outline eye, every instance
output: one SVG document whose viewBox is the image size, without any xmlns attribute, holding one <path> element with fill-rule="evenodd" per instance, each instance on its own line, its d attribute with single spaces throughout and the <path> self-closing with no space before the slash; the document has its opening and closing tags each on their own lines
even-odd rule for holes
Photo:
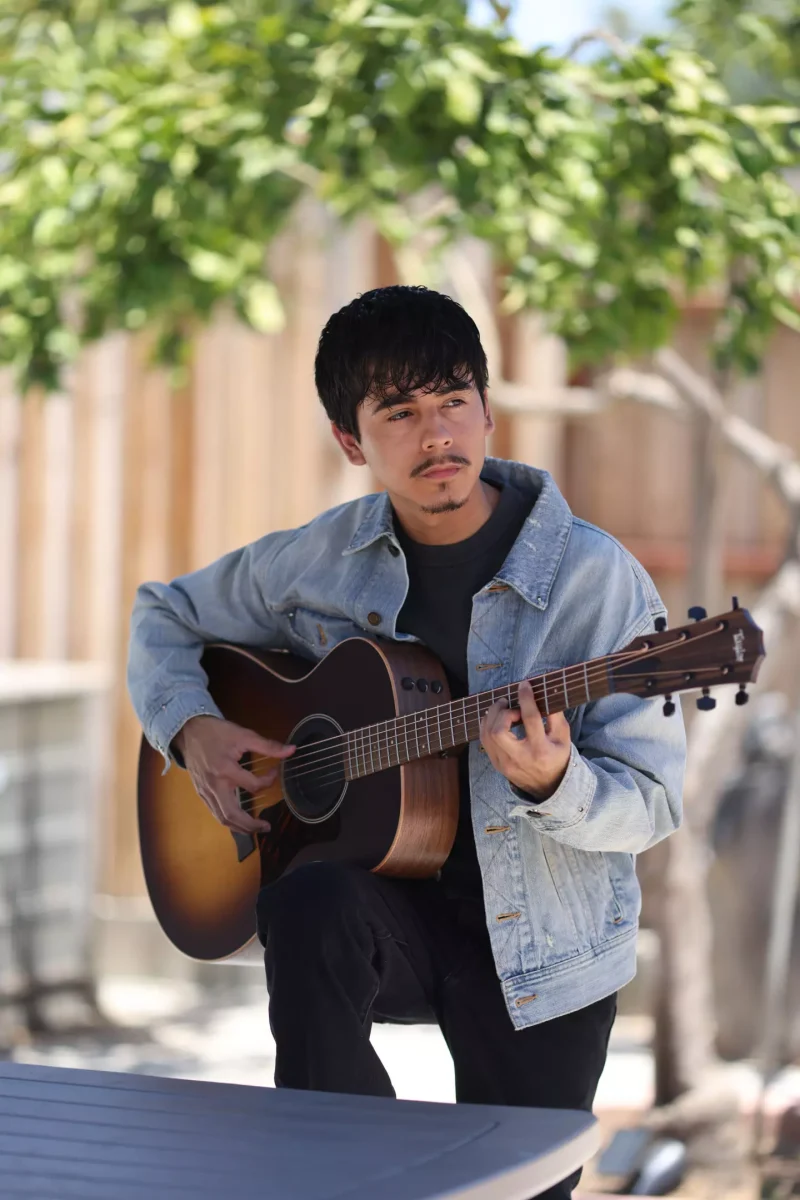
<svg viewBox="0 0 800 1200">
<path fill-rule="evenodd" d="M 388 418 L 388 422 L 396 422 L 398 418 L 406 417 L 412 410 L 401 410 L 393 413 Z M 464 406 L 466 402 L 460 398 L 456 397 L 446 402 L 445 407 L 454 406 Z"/>
</svg>

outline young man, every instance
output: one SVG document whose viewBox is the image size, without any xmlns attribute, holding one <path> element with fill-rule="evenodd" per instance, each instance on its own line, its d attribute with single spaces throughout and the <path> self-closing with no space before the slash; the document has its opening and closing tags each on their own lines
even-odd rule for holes
<svg viewBox="0 0 800 1200">
<path fill-rule="evenodd" d="M 246 749 L 281 759 L 294 751 L 225 721 L 207 691 L 199 662 L 204 641 L 216 640 L 289 650 L 316 660 L 344 638 L 356 635 L 422 642 L 442 660 L 454 698 L 616 651 L 654 626 L 664 607 L 644 569 L 610 535 L 574 517 L 549 474 L 522 464 L 485 457 L 485 438 L 492 430 L 486 361 L 475 323 L 451 298 L 420 288 L 390 287 L 365 294 L 331 317 L 319 341 L 315 380 L 336 440 L 351 464 L 368 465 L 385 490 L 327 511 L 300 529 L 276 532 L 170 584 L 143 584 L 133 614 L 128 686 L 150 744 L 186 768 L 211 812 L 233 830 L 264 828 L 240 809 L 234 789 L 257 790 L 239 762 Z M 372 1020 L 439 1022 L 454 1061 L 458 1101 L 591 1109 L 616 1011 L 616 992 L 633 977 L 640 898 L 633 857 L 679 827 L 685 746 L 680 714 L 665 720 L 659 702 L 618 694 L 542 719 L 529 688 L 520 688 L 520 711 L 498 702 L 482 719 L 481 740 L 460 757 L 460 819 L 454 848 L 438 878 L 420 881 L 383 878 L 358 868 L 318 863 L 301 867 L 260 893 L 257 922 L 265 956 L 278 1085 L 389 1096 L 393 1087 L 369 1040 Z M 570 1196 L 580 1173 L 547 1193 L 550 1200 Z"/>
</svg>

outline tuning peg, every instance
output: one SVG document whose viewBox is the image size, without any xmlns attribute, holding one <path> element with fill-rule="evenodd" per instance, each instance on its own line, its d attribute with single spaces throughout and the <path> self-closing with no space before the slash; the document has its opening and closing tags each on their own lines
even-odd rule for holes
<svg viewBox="0 0 800 1200">
<path fill-rule="evenodd" d="M 733 610 L 738 610 L 740 606 L 739 605 L 739 601 L 737 596 L 733 596 L 732 601 L 732 606 Z"/>
<path fill-rule="evenodd" d="M 663 706 L 663 714 L 667 717 L 674 715 L 676 707 L 672 700 L 672 696 L 669 694 L 665 696 L 665 702 Z"/>
<path fill-rule="evenodd" d="M 702 689 L 703 694 L 701 698 L 697 700 L 697 707 L 702 711 L 712 711 L 716 706 L 716 700 L 710 696 L 708 687 Z"/>
<path fill-rule="evenodd" d="M 707 616 L 707 611 L 702 606 L 695 606 L 689 609 L 688 614 L 689 618 L 698 621 L 704 620 Z"/>
<path fill-rule="evenodd" d="M 747 692 L 745 684 L 740 684 L 739 690 L 736 694 L 735 699 L 736 704 L 740 706 L 747 704 L 749 700 L 749 696 Z"/>
<path fill-rule="evenodd" d="M 667 621 L 665 617 L 661 616 L 655 619 L 655 628 L 656 632 L 663 632 L 667 627 Z"/>
</svg>

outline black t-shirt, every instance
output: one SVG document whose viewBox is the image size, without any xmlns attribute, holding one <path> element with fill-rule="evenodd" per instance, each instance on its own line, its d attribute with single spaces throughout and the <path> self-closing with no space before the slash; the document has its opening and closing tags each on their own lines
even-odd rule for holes
<svg viewBox="0 0 800 1200">
<path fill-rule="evenodd" d="M 477 532 L 460 542 L 442 545 L 423 544 L 412 540 L 395 517 L 395 531 L 406 558 L 409 580 L 409 591 L 396 623 L 396 631 L 416 635 L 443 664 L 454 700 L 468 694 L 467 643 L 471 620 L 473 596 L 497 574 L 511 549 L 531 508 L 531 499 L 512 485 L 502 487 L 500 498 L 490 517 Z M 468 765 L 469 753 L 465 750 L 458 758 L 460 803 L 458 829 L 453 849 L 442 869 L 440 882 L 447 894 L 457 899 L 482 900 L 482 886 L 472 827 Z"/>
</svg>

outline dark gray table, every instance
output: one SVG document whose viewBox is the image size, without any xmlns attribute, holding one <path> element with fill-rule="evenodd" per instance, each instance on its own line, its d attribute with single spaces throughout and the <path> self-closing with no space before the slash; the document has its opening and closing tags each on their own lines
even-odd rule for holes
<svg viewBox="0 0 800 1200">
<path fill-rule="evenodd" d="M 529 1200 L 585 1162 L 598 1148 L 599 1134 L 594 1117 L 579 1112 L 413 1102 L 190 1081 L 149 1076 L 0 1063 L 0 1195 L 5 1200 L 182 1200 L 185 1196 L 198 1200 L 432 1200 L 449 1197 L 477 1200 Z"/>
</svg>

